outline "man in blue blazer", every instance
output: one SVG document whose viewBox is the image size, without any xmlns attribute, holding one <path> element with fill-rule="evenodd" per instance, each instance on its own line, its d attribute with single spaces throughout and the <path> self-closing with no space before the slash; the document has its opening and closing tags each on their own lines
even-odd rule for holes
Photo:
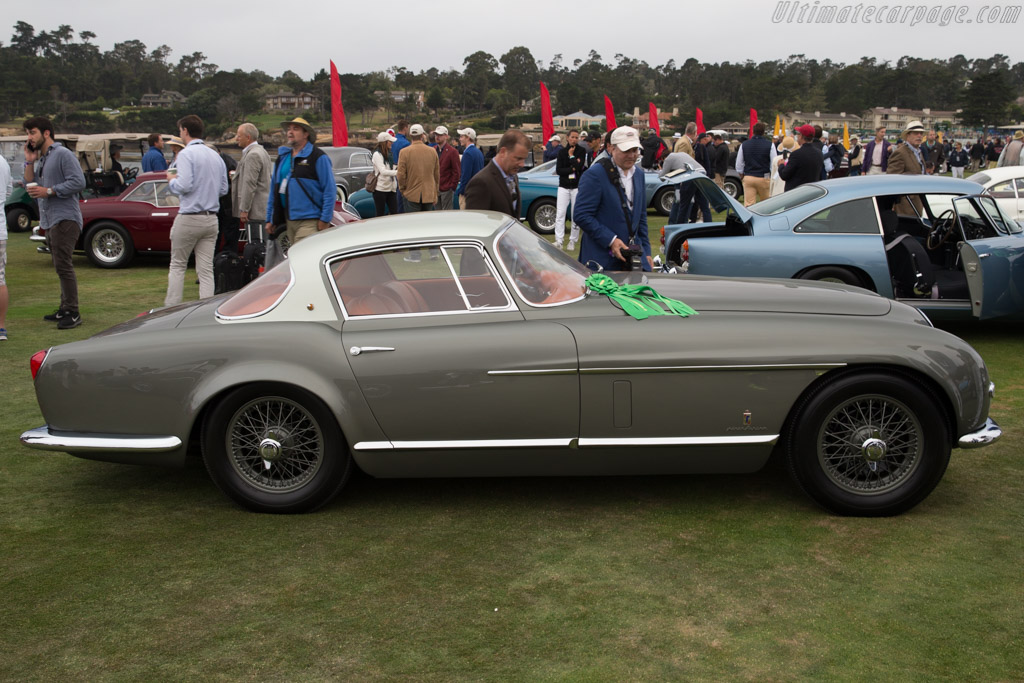
<svg viewBox="0 0 1024 683">
<path fill-rule="evenodd" d="M 644 173 L 636 166 L 642 149 L 638 132 L 632 127 L 622 126 L 612 132 L 609 148 L 610 158 L 595 162 L 584 172 L 581 178 L 573 217 L 583 232 L 579 260 L 589 268 L 613 271 L 629 270 L 629 244 L 642 249 L 641 265 L 644 271 L 652 270 L 651 249 L 648 232 Z"/>
</svg>

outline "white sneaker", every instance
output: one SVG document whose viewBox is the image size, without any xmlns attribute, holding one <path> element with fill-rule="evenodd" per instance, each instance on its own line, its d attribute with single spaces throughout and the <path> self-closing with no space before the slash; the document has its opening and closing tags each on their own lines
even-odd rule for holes
<svg viewBox="0 0 1024 683">
<path fill-rule="evenodd" d="M 553 243 L 556 248 L 560 250 L 564 250 L 564 245 L 560 242 L 557 241 Z"/>
<path fill-rule="evenodd" d="M 576 246 L 576 242 L 572 240 L 570 240 L 567 247 L 566 251 L 571 251 L 575 250 Z"/>
</svg>

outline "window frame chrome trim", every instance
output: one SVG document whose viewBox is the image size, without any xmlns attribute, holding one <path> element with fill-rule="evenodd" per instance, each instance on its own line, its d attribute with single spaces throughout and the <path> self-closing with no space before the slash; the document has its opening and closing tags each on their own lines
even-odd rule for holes
<svg viewBox="0 0 1024 683">
<path fill-rule="evenodd" d="M 618 437 L 614 438 L 594 437 L 535 439 L 513 439 L 433 441 L 376 441 L 358 442 L 352 448 L 357 451 L 468 449 L 521 448 L 589 448 L 635 446 L 730 446 L 753 445 L 774 445 L 780 439 L 780 434 L 760 434 L 756 435 L 732 436 L 658 437 Z"/>
<path fill-rule="evenodd" d="M 328 255 L 323 259 L 322 264 L 334 298 L 342 314 L 343 321 L 356 320 L 377 320 L 399 318 L 425 317 L 519 311 L 512 295 L 487 251 L 484 242 L 479 240 L 461 238 L 453 241 L 422 241 L 414 243 L 401 243 L 358 249 L 352 251 Z M 380 253 L 405 249 L 421 249 L 438 248 L 444 253 L 444 247 L 469 247 L 477 248 L 481 253 L 490 270 L 490 274 L 498 284 L 508 303 L 503 307 L 468 308 L 464 310 L 429 312 L 363 315 L 355 316 L 349 314 L 345 306 L 336 281 L 331 270 L 331 264 L 337 261 Z M 450 262 L 446 257 L 452 278 L 459 282 Z M 464 304 L 469 302 L 464 297 Z"/>
</svg>

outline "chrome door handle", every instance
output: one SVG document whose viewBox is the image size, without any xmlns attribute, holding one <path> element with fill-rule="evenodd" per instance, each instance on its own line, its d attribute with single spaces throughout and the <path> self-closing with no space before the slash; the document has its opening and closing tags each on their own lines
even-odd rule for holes
<svg viewBox="0 0 1024 683">
<path fill-rule="evenodd" d="M 982 253 L 984 254 L 979 254 L 979 259 L 984 259 L 989 257 L 991 255 L 988 253 Z"/>
<path fill-rule="evenodd" d="M 378 352 L 386 352 L 396 350 L 392 347 L 383 347 L 367 346 L 363 347 L 353 346 L 349 350 L 350 356 L 357 356 L 363 353 Z"/>
</svg>

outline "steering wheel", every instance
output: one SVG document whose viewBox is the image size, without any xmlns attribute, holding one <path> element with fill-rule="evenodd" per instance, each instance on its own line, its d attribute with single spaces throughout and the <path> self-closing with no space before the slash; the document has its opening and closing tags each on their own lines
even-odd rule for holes
<svg viewBox="0 0 1024 683">
<path fill-rule="evenodd" d="M 947 209 L 938 216 L 934 221 L 932 229 L 927 238 L 926 246 L 930 250 L 935 250 L 951 238 L 954 232 L 955 214 L 952 209 Z"/>
<path fill-rule="evenodd" d="M 550 293 L 545 286 L 540 274 L 528 259 L 520 258 L 521 254 L 515 249 L 511 272 L 516 285 L 524 297 L 532 303 L 540 303 L 549 297 Z"/>
</svg>

